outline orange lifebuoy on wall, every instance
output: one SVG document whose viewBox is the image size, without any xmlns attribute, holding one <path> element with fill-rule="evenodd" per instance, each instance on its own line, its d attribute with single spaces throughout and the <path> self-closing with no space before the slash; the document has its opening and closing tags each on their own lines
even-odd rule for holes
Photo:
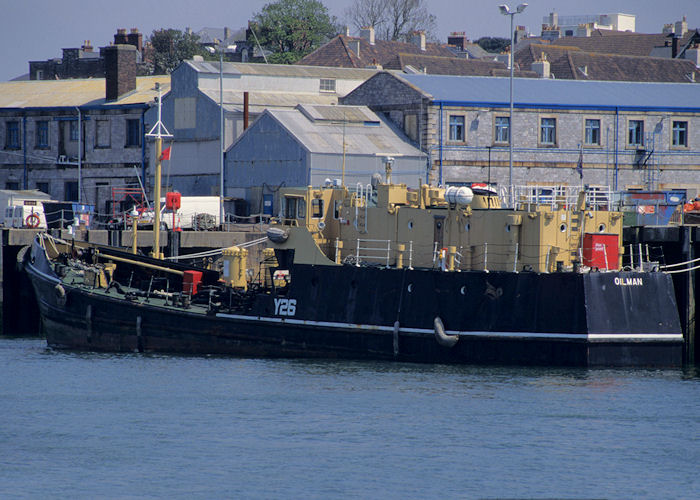
<svg viewBox="0 0 700 500">
<path fill-rule="evenodd" d="M 30 213 L 32 214 L 28 215 L 25 221 L 27 227 L 31 228 L 35 228 L 39 227 L 41 221 L 39 215 L 35 213 Z"/>
</svg>

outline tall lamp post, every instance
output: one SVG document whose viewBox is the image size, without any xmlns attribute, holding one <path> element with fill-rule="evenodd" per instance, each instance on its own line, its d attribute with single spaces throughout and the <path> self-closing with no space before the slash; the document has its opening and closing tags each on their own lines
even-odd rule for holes
<svg viewBox="0 0 700 500">
<path fill-rule="evenodd" d="M 220 165 L 219 188 L 219 206 L 220 210 L 219 225 L 223 231 L 224 225 L 224 170 L 225 136 L 224 108 L 223 107 L 223 76 L 224 46 L 220 46 L 218 51 L 219 53 L 219 86 L 220 94 L 219 98 L 220 114 Z M 217 50 L 212 47 L 207 47 L 207 49 L 210 53 L 214 54 Z"/>
<path fill-rule="evenodd" d="M 511 38 L 509 62 L 510 70 L 510 94 L 509 133 L 509 194 L 511 206 L 513 205 L 513 198 L 514 194 L 513 183 L 513 90 L 514 60 L 514 16 L 523 12 L 528 5 L 526 2 L 518 5 L 513 12 L 507 4 L 499 5 L 499 9 L 501 14 L 510 16 L 510 32 Z"/>
</svg>

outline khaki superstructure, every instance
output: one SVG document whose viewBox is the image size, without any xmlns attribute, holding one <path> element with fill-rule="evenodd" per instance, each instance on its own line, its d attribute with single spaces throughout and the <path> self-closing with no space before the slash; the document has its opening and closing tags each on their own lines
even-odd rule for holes
<svg viewBox="0 0 700 500">
<path fill-rule="evenodd" d="M 358 186 L 353 191 L 346 187 L 329 185 L 320 188 L 282 189 L 281 194 L 283 217 L 278 221 L 284 228 L 288 239 L 275 243 L 276 248 L 295 248 L 295 261 L 316 264 L 331 264 L 369 262 L 388 266 L 441 267 L 445 270 L 465 271 L 470 270 L 552 272 L 556 270 L 570 270 L 588 261 L 593 252 L 601 253 L 606 269 L 619 269 L 621 262 L 622 212 L 610 210 L 610 197 L 596 190 L 576 190 L 560 187 L 529 187 L 516 190 L 514 197 L 514 208 L 503 208 L 499 196 L 487 186 L 475 187 L 473 191 L 466 187 L 439 188 L 426 185 L 415 191 L 402 184 L 381 183 L 375 186 Z M 590 235 L 607 235 L 606 242 L 589 249 Z"/>
</svg>

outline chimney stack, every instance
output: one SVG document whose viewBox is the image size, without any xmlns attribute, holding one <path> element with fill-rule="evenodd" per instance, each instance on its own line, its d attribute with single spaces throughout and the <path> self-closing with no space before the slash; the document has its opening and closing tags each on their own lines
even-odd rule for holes
<svg viewBox="0 0 700 500">
<path fill-rule="evenodd" d="M 127 35 L 126 30 L 125 28 L 119 28 L 114 36 L 114 45 L 121 44 L 128 44 L 128 39 Z"/>
<path fill-rule="evenodd" d="M 368 26 L 370 27 L 364 27 L 360 29 L 360 37 L 366 40 L 367 40 L 370 45 L 374 45 L 375 43 L 375 32 L 373 26 Z"/>
<path fill-rule="evenodd" d="M 411 43 L 417 46 L 422 51 L 426 51 L 426 39 L 424 31 L 414 31 L 411 36 Z"/>
<path fill-rule="evenodd" d="M 551 76 L 550 68 L 550 64 L 547 60 L 547 57 L 545 53 L 542 54 L 541 60 L 537 60 L 533 62 L 531 66 L 531 70 L 537 73 L 541 79 L 542 78 L 549 79 Z"/>
<path fill-rule="evenodd" d="M 135 46 L 128 44 L 106 46 L 104 51 L 105 67 L 106 101 L 112 101 L 117 100 L 123 95 L 136 89 L 136 57 L 137 51 Z"/>
<path fill-rule="evenodd" d="M 142 40 L 142 35 L 137 28 L 132 28 L 130 33 L 127 37 L 127 43 L 131 45 L 135 46 L 138 52 L 142 52 L 143 45 Z"/>
<path fill-rule="evenodd" d="M 224 41 L 229 40 L 227 39 L 231 37 L 231 29 L 228 27 L 224 27 Z"/>
<path fill-rule="evenodd" d="M 463 51 L 468 41 L 465 32 L 453 32 L 448 36 L 447 41 L 448 45 L 456 46 L 460 51 Z"/>
<path fill-rule="evenodd" d="M 686 17 L 685 15 L 682 20 L 675 23 L 675 28 L 674 32 L 677 38 L 678 37 L 682 37 L 688 30 L 688 29 Z"/>
</svg>

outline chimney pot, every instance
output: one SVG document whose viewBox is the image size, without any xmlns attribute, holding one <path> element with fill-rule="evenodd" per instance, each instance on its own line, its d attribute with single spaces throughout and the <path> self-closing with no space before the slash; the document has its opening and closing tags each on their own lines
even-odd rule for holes
<svg viewBox="0 0 700 500">
<path fill-rule="evenodd" d="M 425 31 L 413 31 L 411 38 L 411 42 L 418 47 L 422 51 L 426 51 L 426 46 Z"/>
<path fill-rule="evenodd" d="M 370 26 L 368 27 L 364 27 L 360 29 L 360 37 L 368 41 L 370 45 L 374 45 L 375 43 L 375 34 L 374 27 Z"/>
</svg>

